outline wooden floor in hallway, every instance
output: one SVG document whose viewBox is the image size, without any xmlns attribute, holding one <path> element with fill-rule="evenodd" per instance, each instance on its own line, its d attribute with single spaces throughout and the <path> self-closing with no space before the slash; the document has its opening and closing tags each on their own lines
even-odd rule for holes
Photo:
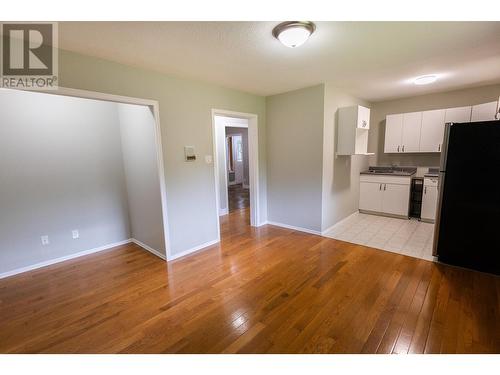
<svg viewBox="0 0 500 375">
<path fill-rule="evenodd" d="M 0 353 L 500 353 L 500 280 L 495 276 L 453 267 L 269 225 L 258 228 L 249 227 L 248 210 L 238 210 L 222 218 L 222 240 L 220 244 L 168 263 L 132 244 L 0 280 Z"/>
</svg>

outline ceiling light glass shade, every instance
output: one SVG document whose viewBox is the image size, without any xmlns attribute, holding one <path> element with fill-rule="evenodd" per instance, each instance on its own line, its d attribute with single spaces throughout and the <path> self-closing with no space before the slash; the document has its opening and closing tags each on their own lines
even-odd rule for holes
<svg viewBox="0 0 500 375">
<path fill-rule="evenodd" d="M 293 21 L 289 22 L 285 22 L 278 25 L 273 29 L 273 36 L 279 40 L 283 44 L 288 47 L 293 48 L 297 47 L 305 43 L 308 39 L 315 29 L 315 25 L 311 22 L 305 21 Z"/>
<path fill-rule="evenodd" d="M 425 76 L 419 77 L 414 80 L 414 83 L 417 85 L 424 85 L 433 83 L 437 80 L 437 76 L 435 75 L 429 75 Z"/>
</svg>

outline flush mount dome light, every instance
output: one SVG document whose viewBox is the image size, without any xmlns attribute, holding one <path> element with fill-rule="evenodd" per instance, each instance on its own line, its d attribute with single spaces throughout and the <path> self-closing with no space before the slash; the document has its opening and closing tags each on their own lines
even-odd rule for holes
<svg viewBox="0 0 500 375">
<path fill-rule="evenodd" d="M 288 47 L 293 48 L 297 47 L 305 43 L 310 36 L 315 30 L 315 23 L 308 21 L 290 21 L 281 23 L 274 28 L 272 32 L 273 36 L 279 40 L 283 44 Z"/>
<path fill-rule="evenodd" d="M 433 83 L 437 80 L 437 76 L 435 75 L 428 75 L 424 76 L 418 77 L 414 80 L 414 84 L 419 85 L 425 85 Z"/>
</svg>

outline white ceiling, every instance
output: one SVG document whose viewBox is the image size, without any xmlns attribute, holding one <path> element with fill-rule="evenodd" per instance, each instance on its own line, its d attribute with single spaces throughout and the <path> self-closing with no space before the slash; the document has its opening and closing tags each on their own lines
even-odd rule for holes
<svg viewBox="0 0 500 375">
<path fill-rule="evenodd" d="M 270 95 L 325 82 L 331 83 L 343 90 L 366 100 L 374 101 L 500 82 L 500 22 L 318 22 L 316 31 L 306 44 L 296 49 L 287 48 L 272 37 L 271 31 L 277 22 L 63 22 L 59 26 L 59 43 L 61 48 L 118 62 L 178 76 L 200 80 L 261 95 Z M 414 77 L 428 74 L 439 74 L 438 82 L 425 86 L 415 86 L 411 81 Z"/>
</svg>

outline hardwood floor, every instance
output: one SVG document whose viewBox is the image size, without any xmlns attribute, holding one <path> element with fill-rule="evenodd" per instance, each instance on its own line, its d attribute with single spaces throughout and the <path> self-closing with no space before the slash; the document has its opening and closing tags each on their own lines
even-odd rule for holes
<svg viewBox="0 0 500 375">
<path fill-rule="evenodd" d="M 249 208 L 250 204 L 249 189 L 247 188 L 243 188 L 242 184 L 237 184 L 233 185 L 228 185 L 228 198 L 229 212 L 240 209 Z"/>
<path fill-rule="evenodd" d="M 348 243 L 271 226 L 250 228 L 247 210 L 238 210 L 222 218 L 222 243 L 168 264 L 132 244 L 5 279 L 0 280 L 0 353 L 342 353 L 500 353 L 500 348 L 500 279 L 494 276 L 439 264 Z"/>
</svg>

